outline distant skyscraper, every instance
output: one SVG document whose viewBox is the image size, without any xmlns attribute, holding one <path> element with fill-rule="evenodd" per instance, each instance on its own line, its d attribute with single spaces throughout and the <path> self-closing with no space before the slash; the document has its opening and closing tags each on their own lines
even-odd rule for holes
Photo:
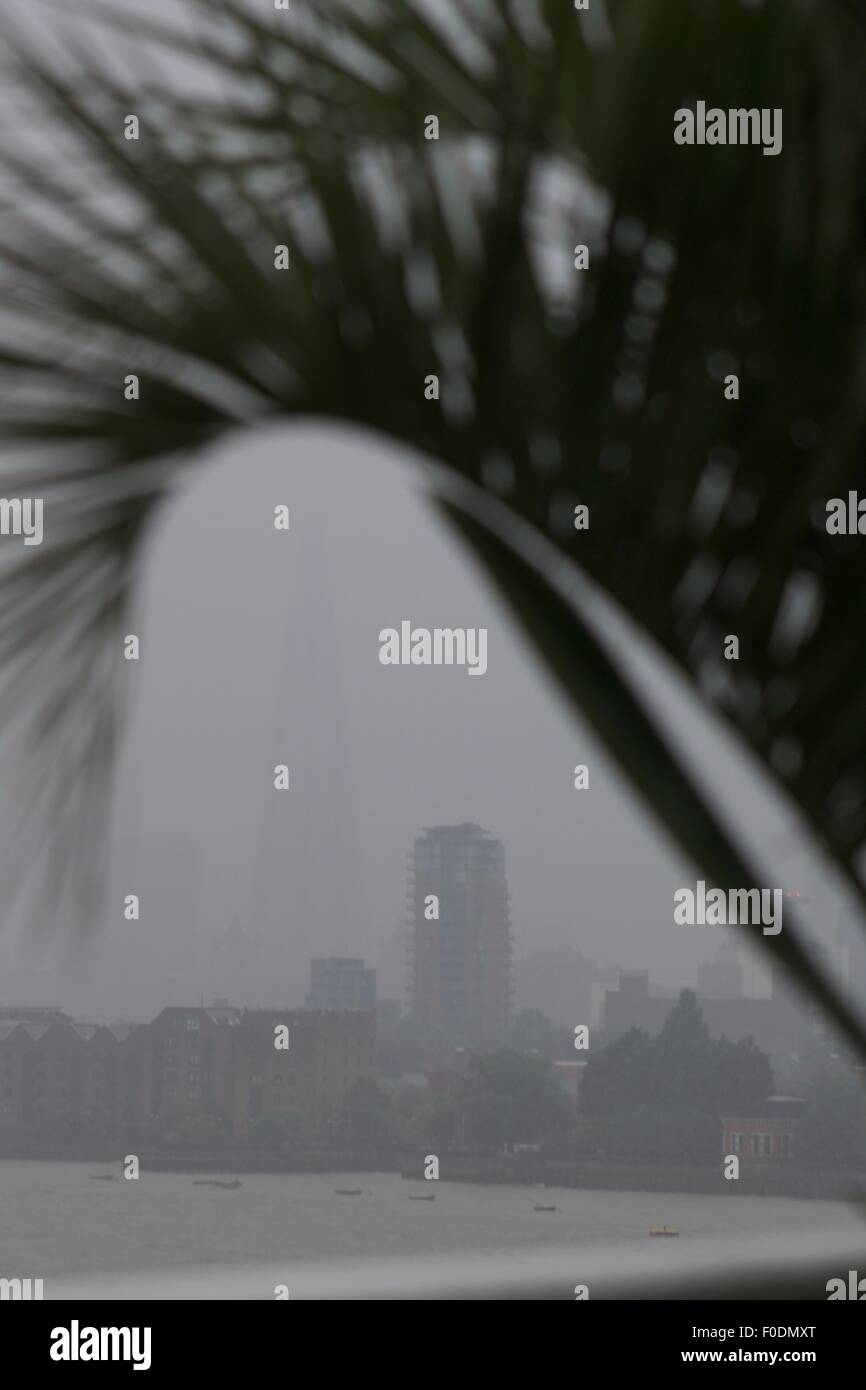
<svg viewBox="0 0 866 1390">
<path fill-rule="evenodd" d="M 504 845 L 474 823 L 428 828 L 414 843 L 409 880 L 409 1008 L 417 1024 L 446 1032 L 451 1040 L 475 1045 L 499 1042 L 507 1030 L 511 998 L 511 939 Z"/>
<path fill-rule="evenodd" d="M 367 951 L 370 944 L 351 750 L 346 719 L 345 684 L 332 595 L 327 518 L 306 515 L 296 543 L 296 578 L 285 603 L 286 623 L 282 669 L 274 695 L 273 718 L 274 737 L 268 764 L 287 764 L 290 769 L 290 793 L 276 799 L 270 779 L 263 779 L 258 854 L 252 877 L 250 908 L 244 915 L 254 936 L 268 930 L 274 970 L 290 975 L 317 949 L 333 952 Z"/>
<path fill-rule="evenodd" d="M 374 971 L 365 967 L 363 960 L 347 958 L 313 958 L 310 963 L 310 989 L 306 1005 L 309 1009 L 351 1012 L 373 1010 L 376 1006 L 376 975 Z"/>
</svg>

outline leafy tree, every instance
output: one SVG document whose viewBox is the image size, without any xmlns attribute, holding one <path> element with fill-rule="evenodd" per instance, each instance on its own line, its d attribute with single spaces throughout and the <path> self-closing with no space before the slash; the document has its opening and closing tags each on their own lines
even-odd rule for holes
<svg viewBox="0 0 866 1390">
<path fill-rule="evenodd" d="M 593 1130 L 591 1151 L 580 1154 L 586 1159 L 610 1159 L 620 1162 L 648 1162 L 672 1164 L 705 1164 L 715 1162 L 719 1157 L 721 1133 L 716 1116 L 682 1107 L 663 1109 L 645 1104 L 633 1109 L 608 1113 L 600 1118 Z"/>
<path fill-rule="evenodd" d="M 620 1115 L 639 1110 L 660 1113 L 688 1112 L 718 1116 L 751 1107 L 774 1090 L 770 1063 L 751 1038 L 734 1043 L 725 1038 L 711 1039 L 694 991 L 684 990 L 669 1014 L 657 1038 L 634 1028 L 589 1059 L 580 1092 L 581 1115 Z"/>
<path fill-rule="evenodd" d="M 538 1141 L 554 1130 L 571 1126 L 572 1108 L 546 1060 L 503 1049 L 476 1061 L 466 1078 L 459 1102 L 465 1115 L 468 1137 L 479 1142 L 498 1145 Z"/>
<path fill-rule="evenodd" d="M 461 1146 L 465 1140 L 462 1102 L 458 1094 L 430 1098 L 415 1112 L 410 1122 L 405 1125 L 404 1131 L 408 1138 L 448 1146 Z"/>
<path fill-rule="evenodd" d="M 579 1103 L 581 1114 L 598 1115 L 633 1110 L 646 1102 L 649 1093 L 652 1059 L 652 1040 L 645 1031 L 633 1028 L 599 1052 L 590 1053 L 580 1088 Z"/>
<path fill-rule="evenodd" d="M 514 1018 L 510 1027 L 507 1042 L 508 1047 L 516 1051 L 528 1053 L 537 1053 L 551 1060 L 557 1060 L 567 1058 L 573 1049 L 573 1038 L 567 1029 L 557 1028 L 540 1008 L 531 1008 L 519 1011 Z"/>
<path fill-rule="evenodd" d="M 650 1081 L 650 1094 L 653 1104 L 660 1108 L 680 1106 L 697 1110 L 711 1109 L 715 1101 L 709 1090 L 714 1079 L 713 1066 L 714 1047 L 694 991 L 684 990 L 665 1021 L 660 1033 L 652 1046 L 652 1065 Z"/>
<path fill-rule="evenodd" d="M 752 1037 L 734 1042 L 724 1037 L 715 1042 L 711 1062 L 710 1092 L 716 1113 L 732 1115 L 747 1112 L 774 1091 L 774 1078 L 769 1059 L 759 1048 Z"/>
</svg>

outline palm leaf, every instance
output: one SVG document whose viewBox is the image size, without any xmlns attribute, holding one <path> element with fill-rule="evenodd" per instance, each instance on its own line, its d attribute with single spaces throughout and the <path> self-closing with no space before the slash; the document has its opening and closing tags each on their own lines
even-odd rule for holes
<svg viewBox="0 0 866 1390">
<path fill-rule="evenodd" d="M 575 712 L 588 720 L 621 769 L 627 770 L 629 781 L 678 846 L 724 890 L 759 883 L 760 877 L 712 810 L 669 743 L 660 733 L 576 604 L 559 589 L 543 560 L 530 545 L 522 545 L 518 528 L 492 525 L 489 510 L 466 498 L 440 502 L 445 516 L 482 562 L 500 594 L 516 616 L 527 639 Z M 834 985 L 803 949 L 786 908 L 784 933 L 767 941 L 759 924 L 743 928 L 835 1020 L 855 1048 L 862 1046 L 862 1022 L 838 997 Z"/>
</svg>

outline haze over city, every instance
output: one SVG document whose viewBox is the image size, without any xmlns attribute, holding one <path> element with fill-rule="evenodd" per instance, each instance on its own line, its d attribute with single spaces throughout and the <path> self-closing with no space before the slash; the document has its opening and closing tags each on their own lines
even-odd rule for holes
<svg viewBox="0 0 866 1390">
<path fill-rule="evenodd" d="M 37 939 L 24 954 L 13 948 L 14 922 L 5 929 L 3 1003 L 51 1003 L 96 1020 L 149 1017 L 166 1004 L 199 1001 L 211 983 L 182 944 L 193 931 L 204 945 L 232 929 L 247 945 L 224 954 L 223 989 L 245 1005 L 301 1004 L 311 955 L 358 956 L 384 971 L 380 993 L 395 994 L 393 947 L 382 950 L 404 916 L 406 854 L 423 826 L 474 820 L 505 843 L 516 962 L 537 947 L 567 944 L 601 965 L 646 968 L 658 982 L 687 985 L 720 945 L 719 932 L 692 931 L 673 922 L 673 893 L 695 875 L 636 804 L 590 733 L 563 710 L 483 578 L 425 501 L 425 463 L 342 431 L 310 426 L 239 436 L 183 478 L 145 553 L 139 609 L 131 626 L 143 640 L 114 814 L 113 870 L 102 924 L 82 944 L 69 929 L 51 946 Z M 641 654 L 636 668 L 664 722 L 708 770 L 722 807 L 736 806 L 735 829 L 766 869 L 766 883 L 802 892 L 809 899 L 805 921 L 835 932 L 841 899 L 813 854 L 801 853 L 792 816 L 760 787 L 745 761 L 660 668 Z M 381 667 L 378 633 L 408 617 L 417 624 L 489 628 L 489 666 L 482 679 L 468 681 L 460 670 Z M 622 621 L 599 599 L 595 605 L 602 633 L 624 655 Z M 142 897 L 141 921 L 125 922 L 121 899 L 136 890 Z M 273 791 L 273 766 L 280 761 L 292 768 L 291 791 Z M 273 507 L 290 506 L 290 531 L 273 530 Z M 590 767 L 590 789 L 573 789 L 577 763 Z M 252 946 L 261 941 L 258 976 Z"/>
</svg>

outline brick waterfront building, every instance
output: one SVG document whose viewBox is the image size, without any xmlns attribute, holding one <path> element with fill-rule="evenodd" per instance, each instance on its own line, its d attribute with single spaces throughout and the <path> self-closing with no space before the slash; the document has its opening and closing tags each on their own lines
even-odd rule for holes
<svg viewBox="0 0 866 1390">
<path fill-rule="evenodd" d="M 767 1097 L 745 1114 L 722 1118 L 722 1134 L 723 1158 L 733 1154 L 750 1164 L 754 1162 L 785 1162 L 796 1158 L 806 1101 L 798 1097 Z"/>
<path fill-rule="evenodd" d="M 346 1093 L 355 1081 L 373 1075 L 375 1039 L 374 1012 L 322 1012 L 306 1010 L 239 1010 L 221 1001 L 210 1007 L 167 1007 L 150 1024 L 114 1026 L 78 1024 L 56 1010 L 0 1011 L 0 1132 L 45 1130 L 181 1129 L 249 1138 L 269 1127 L 301 1139 L 326 1138 L 339 1122 Z M 276 1029 L 287 1027 L 289 1048 L 275 1047 Z"/>
</svg>

